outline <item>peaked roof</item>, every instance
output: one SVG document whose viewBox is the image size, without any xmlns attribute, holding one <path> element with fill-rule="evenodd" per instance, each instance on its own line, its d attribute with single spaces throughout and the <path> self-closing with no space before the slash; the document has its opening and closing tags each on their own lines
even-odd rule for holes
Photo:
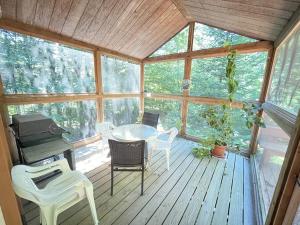
<svg viewBox="0 0 300 225">
<path fill-rule="evenodd" d="M 75 39 L 141 59 L 149 55 L 183 28 L 190 21 L 196 21 L 257 39 L 268 40 L 275 40 L 300 4 L 300 0 L 17 0 L 0 0 L 2 18 L 27 24 L 33 27 L 38 27 Z"/>
<path fill-rule="evenodd" d="M 256 39 L 269 40 L 273 41 L 277 38 L 279 34 L 300 5 L 300 0 L 221 0 L 172 0 L 187 19 L 196 21 L 205 24 L 243 35 L 251 37 Z"/>
<path fill-rule="evenodd" d="M 120 52 L 140 59 L 144 58 L 184 27 L 188 22 L 171 0 L 38 0 L 4 0 L 0 1 L 2 14 L 2 18 L 8 19 L 38 27 L 82 41 L 102 47 Z"/>
</svg>

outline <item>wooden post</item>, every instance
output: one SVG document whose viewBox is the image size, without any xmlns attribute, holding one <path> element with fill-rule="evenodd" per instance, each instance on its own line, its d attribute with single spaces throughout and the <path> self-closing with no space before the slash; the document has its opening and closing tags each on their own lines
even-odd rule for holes
<svg viewBox="0 0 300 225">
<path fill-rule="evenodd" d="M 275 51 L 274 49 L 270 49 L 268 52 L 268 57 L 266 65 L 264 77 L 261 90 L 259 101 L 262 105 L 266 100 L 271 80 L 272 71 L 274 59 L 275 57 Z M 250 154 L 254 154 L 256 152 L 257 146 L 257 140 L 259 133 L 259 127 L 256 125 L 254 125 L 252 131 L 251 139 L 249 147 L 250 151 Z M 262 116 L 262 112 L 260 112 L 259 116 Z"/>
<path fill-rule="evenodd" d="M 189 90 L 183 90 L 183 98 L 181 112 L 182 125 L 180 133 L 183 136 L 187 135 L 186 134 L 187 117 L 188 111 L 188 104 Z M 185 58 L 184 81 L 185 80 L 191 81 L 191 73 L 192 59 L 188 54 Z M 196 22 L 191 22 L 189 25 L 188 45 L 188 53 L 192 52 L 193 48 L 194 31 L 195 23 Z"/>
<path fill-rule="evenodd" d="M 14 225 L 21 225 L 22 223 L 19 209 L 16 197 L 13 190 L 12 185 L 10 173 L 11 167 L 11 162 L 9 149 L 5 133 L 4 125 L 3 124 L 1 114 L 0 117 L 0 156 L 1 160 L 0 167 L 0 204 L 6 224 L 9 225 L 13 224 Z"/>
<path fill-rule="evenodd" d="M 140 111 L 143 112 L 144 112 L 144 63 L 141 63 L 140 68 Z"/>
<path fill-rule="evenodd" d="M 97 109 L 97 120 L 98 122 L 102 122 L 103 120 L 103 116 L 102 97 L 103 93 L 102 88 L 102 80 L 101 61 L 101 56 L 100 52 L 96 50 L 95 52 L 94 50 L 94 62 L 95 74 L 96 92 L 97 97 L 98 97 L 96 101 Z"/>
<path fill-rule="evenodd" d="M 16 147 L 9 132 L 9 128 L 8 126 L 10 122 L 9 117 L 8 109 L 7 104 L 4 103 L 4 87 L 0 76 L 0 110 L 1 120 L 3 124 L 4 128 L 6 139 L 8 143 L 9 151 L 9 155 L 10 155 L 8 159 L 9 165 L 12 166 L 12 162 L 14 161 L 18 161 L 18 156 Z"/>
<path fill-rule="evenodd" d="M 298 177 L 298 181 L 295 185 L 294 188 L 289 205 L 286 212 L 282 225 L 290 225 L 292 224 L 297 212 L 300 201 L 300 197 L 299 174 Z"/>
</svg>

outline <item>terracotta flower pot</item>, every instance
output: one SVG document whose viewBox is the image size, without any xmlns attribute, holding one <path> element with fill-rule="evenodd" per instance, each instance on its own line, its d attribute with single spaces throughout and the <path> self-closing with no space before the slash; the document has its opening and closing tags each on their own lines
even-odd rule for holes
<svg viewBox="0 0 300 225">
<path fill-rule="evenodd" d="M 223 146 L 215 145 L 214 149 L 211 151 L 211 154 L 216 157 L 220 158 L 224 158 L 225 156 L 225 154 L 226 146 Z"/>
</svg>

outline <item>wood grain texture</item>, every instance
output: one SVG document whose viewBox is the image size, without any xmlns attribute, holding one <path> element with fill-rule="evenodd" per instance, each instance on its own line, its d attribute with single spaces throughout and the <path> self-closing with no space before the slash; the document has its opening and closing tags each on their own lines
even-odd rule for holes
<svg viewBox="0 0 300 225">
<path fill-rule="evenodd" d="M 140 59 L 144 58 L 180 30 L 187 24 L 187 20 L 180 12 L 171 0 L 38 0 L 1 0 L 0 2 L 4 19 L 9 19 L 26 24 L 28 24 L 66 36 L 70 37 L 75 40 L 83 41 L 97 46 L 106 48 L 133 56 Z"/>
<path fill-rule="evenodd" d="M 69 11 L 72 4 L 72 0 L 56 0 L 54 8 L 50 22 L 49 26 L 49 30 L 59 33 L 60 33 L 62 29 L 67 16 L 68 16 Z"/>
<path fill-rule="evenodd" d="M 62 34 L 68 36 L 72 36 L 73 33 L 76 28 L 76 26 L 81 18 L 82 15 L 88 3 L 88 0 L 73 0 L 72 4 L 67 17 L 62 28 L 61 33 Z"/>
<path fill-rule="evenodd" d="M 55 42 L 79 49 L 90 51 L 94 51 L 96 50 L 101 51 L 101 53 L 106 55 L 113 56 L 118 58 L 123 59 L 137 63 L 139 63 L 142 61 L 140 59 L 126 55 L 116 51 L 105 48 L 102 48 L 98 46 L 85 42 L 77 40 L 67 36 L 55 33 L 45 29 L 40 28 L 26 24 L 7 19 L 0 19 L 0 28 L 32 36 Z"/>
<path fill-rule="evenodd" d="M 179 31 L 190 21 L 196 21 L 243 35 L 262 40 L 276 40 L 289 20 L 296 21 L 291 17 L 298 18 L 296 9 L 300 6 L 300 1 L 268 0 L 174 0 L 38 0 L 0 0 L 3 18 L 10 19 L 29 24 L 67 36 L 77 40 L 84 41 L 102 48 L 108 48 L 115 51 L 141 59 L 145 58 L 173 36 Z"/>
<path fill-rule="evenodd" d="M 87 30 L 93 20 L 93 19 L 102 5 L 103 4 L 103 0 L 90 0 L 87 5 L 79 21 L 76 26 L 74 33 L 72 34 L 72 38 L 73 37 L 80 40 L 84 39 Z"/>
<path fill-rule="evenodd" d="M 143 62 L 146 63 L 151 63 L 167 61 L 175 60 L 184 59 L 187 57 L 196 58 L 200 58 L 219 57 L 224 56 L 228 54 L 228 48 L 224 47 L 218 47 L 220 48 L 205 49 L 188 52 L 183 53 L 179 53 L 161 56 L 158 56 L 144 59 Z M 255 52 L 268 51 L 273 48 L 273 43 L 269 41 L 259 41 L 257 42 L 248 43 L 244 44 L 235 45 L 231 46 L 240 54 L 254 53 Z"/>
<path fill-rule="evenodd" d="M 243 179 L 250 176 L 250 171 L 240 167 L 248 159 L 230 152 L 226 161 L 215 158 L 196 159 L 191 153 L 191 149 L 195 146 L 194 142 L 188 141 L 181 138 L 176 138 L 172 146 L 170 158 L 170 170 L 166 171 L 164 152 L 159 151 L 154 154 L 151 168 L 145 172 L 144 196 L 140 197 L 140 174 L 132 172 L 125 172 L 115 173 L 114 182 L 115 195 L 110 196 L 110 169 L 109 162 L 104 164 L 93 170 L 89 171 L 86 175 L 91 181 L 94 187 L 94 196 L 99 220 L 103 225 L 152 224 L 185 224 L 194 224 L 198 220 L 198 224 L 205 225 L 210 225 L 210 220 L 215 221 L 219 220 L 223 224 L 227 224 L 227 217 L 233 217 L 246 211 L 253 217 L 252 205 L 248 205 L 249 197 L 252 198 L 251 192 L 243 191 L 240 187 L 250 186 L 249 179 Z M 59 215 L 58 224 L 65 225 L 73 224 L 86 225 L 92 224 L 92 220 L 89 207 L 88 202 L 84 200 Z M 32 203 L 24 203 L 25 218 L 29 225 L 39 225 L 39 211 L 37 206 Z M 214 209 L 215 205 L 222 211 L 222 214 L 216 214 Z M 248 225 L 247 221 L 242 216 L 240 225 Z M 233 188 L 239 191 L 238 196 L 234 196 Z M 234 214 L 230 215 L 229 207 L 235 209 Z M 237 197 L 248 202 L 237 202 Z M 237 182 L 234 180 L 234 176 L 239 176 Z M 239 194 L 248 196 L 240 198 Z"/>
<path fill-rule="evenodd" d="M 35 15 L 34 24 L 35 26 L 45 28 L 47 29 L 49 25 L 52 14 L 54 9 L 55 1 L 56 0 L 38 0 L 37 3 Z"/>
<path fill-rule="evenodd" d="M 0 0 L 1 12 L 2 17 L 8 18 L 11 19 L 16 19 L 16 16 L 17 0 Z"/>
<path fill-rule="evenodd" d="M 10 172 L 12 165 L 9 149 L 5 132 L 5 128 L 3 122 L 1 114 L 0 115 L 0 156 L 1 160 L 0 167 L 0 177 L 1 175 L 0 184 L 0 204 L 1 208 L 6 224 L 8 225 L 12 224 L 17 225 L 21 225 L 22 223 L 19 209 L 17 201 L 15 194 L 13 190 Z"/>
<path fill-rule="evenodd" d="M 193 18 L 195 20 L 210 25 L 234 32 L 240 34 L 251 37 L 264 40 L 274 40 L 278 37 L 280 32 L 284 27 L 293 14 L 297 14 L 296 10 L 299 6 L 299 2 L 293 1 L 273 0 L 269 1 L 265 0 L 262 1 L 254 0 L 179 0 L 173 0 L 178 7 L 183 13 L 183 14 Z"/>
<path fill-rule="evenodd" d="M 300 24 L 300 5 L 297 10 L 296 10 L 294 14 L 284 28 L 280 34 L 277 38 L 274 44 L 276 48 L 277 48 L 294 33 L 292 32 L 299 28 Z"/>
<path fill-rule="evenodd" d="M 17 20 L 21 21 L 21 22 L 30 24 L 32 25 L 34 21 L 35 13 L 37 5 L 37 0 L 25 0 L 21 1 L 18 1 L 17 8 Z"/>
</svg>

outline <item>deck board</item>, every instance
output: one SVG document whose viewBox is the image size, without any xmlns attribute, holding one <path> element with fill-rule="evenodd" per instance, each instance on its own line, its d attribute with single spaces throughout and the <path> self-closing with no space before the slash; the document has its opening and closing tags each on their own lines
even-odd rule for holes
<svg viewBox="0 0 300 225">
<path fill-rule="evenodd" d="M 255 225 L 253 206 L 253 196 L 251 184 L 251 172 L 249 168 L 249 159 L 237 154 L 229 153 L 227 159 L 207 158 L 201 160 L 197 159 L 191 154 L 191 150 L 195 143 L 178 137 L 172 147 L 170 158 L 170 171 L 166 170 L 166 160 L 163 152 L 154 153 L 152 167 L 145 172 L 144 195 L 140 197 L 140 173 L 134 172 L 116 172 L 114 178 L 114 195 L 110 197 L 110 164 L 106 163 L 90 171 L 86 175 L 92 182 L 94 186 L 94 196 L 99 220 L 101 224 L 108 225 L 112 224 L 117 225 L 135 224 L 139 225 L 146 224 L 150 225 L 163 224 L 167 225 L 180 224 L 184 225 L 195 224 L 224 224 Z M 84 200 L 59 215 L 57 224 L 64 225 L 88 225 L 93 224 L 87 200 Z M 28 225 L 39 225 L 39 210 L 35 204 L 26 202 L 23 206 L 26 220 Z"/>
<path fill-rule="evenodd" d="M 215 212 L 214 211 L 215 216 L 214 216 L 212 221 L 212 225 L 219 225 L 224 223 L 224 219 L 225 217 L 227 222 L 227 217 L 230 204 L 231 187 L 232 187 L 234 169 L 235 159 L 235 154 L 229 154 L 227 163 L 225 169 L 223 178 L 219 193 L 218 201 L 217 202 Z"/>
<path fill-rule="evenodd" d="M 243 224 L 243 204 L 244 200 L 243 191 L 243 181 L 244 183 L 243 176 L 243 157 L 238 155 L 237 154 L 234 172 L 233 181 L 230 204 L 228 221 L 228 225 L 238 225 Z"/>
</svg>

